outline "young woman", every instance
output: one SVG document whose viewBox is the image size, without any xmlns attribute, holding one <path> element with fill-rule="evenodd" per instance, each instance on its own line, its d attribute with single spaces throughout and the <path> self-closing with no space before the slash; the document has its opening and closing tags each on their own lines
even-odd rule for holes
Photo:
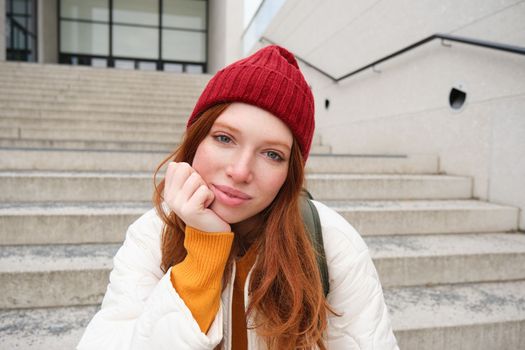
<svg viewBox="0 0 525 350">
<path fill-rule="evenodd" d="M 219 71 L 210 81 L 199 99 L 189 120 L 185 137 L 181 145 L 157 170 L 168 163 L 164 179 L 156 187 L 153 208 L 129 227 L 124 244 L 115 257 L 109 285 L 101 307 L 87 328 L 77 349 L 368 349 L 383 350 L 398 349 L 391 327 L 379 280 L 366 246 L 354 228 L 333 210 L 318 202 L 314 202 L 319 213 L 329 274 L 330 290 L 325 299 L 315 253 L 302 220 L 299 205 L 304 176 L 304 166 L 308 157 L 314 130 L 314 108 L 312 94 L 292 54 L 279 46 L 269 46 Z"/>
</svg>

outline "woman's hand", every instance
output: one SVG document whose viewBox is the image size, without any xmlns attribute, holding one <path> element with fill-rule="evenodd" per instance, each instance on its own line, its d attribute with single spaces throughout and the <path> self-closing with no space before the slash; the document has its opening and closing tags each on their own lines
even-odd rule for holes
<svg viewBox="0 0 525 350">
<path fill-rule="evenodd" d="M 164 192 L 164 199 L 171 210 L 177 214 L 187 225 L 204 232 L 227 232 L 231 231 L 230 225 L 223 220 L 214 212 L 209 207 L 215 198 L 213 193 L 202 178 L 188 163 L 180 162 L 170 162 L 166 171 Z"/>
</svg>

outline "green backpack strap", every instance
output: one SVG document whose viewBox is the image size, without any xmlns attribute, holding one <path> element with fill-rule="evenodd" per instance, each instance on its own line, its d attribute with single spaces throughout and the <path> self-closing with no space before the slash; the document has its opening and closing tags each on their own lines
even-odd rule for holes
<svg viewBox="0 0 525 350">
<path fill-rule="evenodd" d="M 312 197 L 309 192 L 303 189 L 304 195 L 301 199 L 301 212 L 303 220 L 316 254 L 317 262 L 322 282 L 323 290 L 325 297 L 329 294 L 329 280 L 327 263 L 324 248 L 321 225 L 318 212 L 313 202 L 311 201 Z"/>
</svg>

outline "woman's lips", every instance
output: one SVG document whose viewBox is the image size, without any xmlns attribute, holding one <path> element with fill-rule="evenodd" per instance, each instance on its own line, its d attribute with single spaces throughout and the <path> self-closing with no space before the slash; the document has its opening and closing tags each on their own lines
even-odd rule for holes
<svg viewBox="0 0 525 350">
<path fill-rule="evenodd" d="M 252 198 L 252 197 L 242 192 L 227 186 L 215 185 L 211 185 L 211 188 L 214 193 L 215 197 L 221 202 L 227 205 L 232 206 L 236 206 L 246 202 Z"/>
</svg>

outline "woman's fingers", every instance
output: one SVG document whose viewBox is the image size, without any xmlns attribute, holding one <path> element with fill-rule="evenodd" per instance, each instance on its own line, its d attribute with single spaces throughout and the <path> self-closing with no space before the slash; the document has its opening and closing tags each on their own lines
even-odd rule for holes
<svg viewBox="0 0 525 350">
<path fill-rule="evenodd" d="M 208 186 L 208 196 L 205 201 L 204 203 L 204 207 L 207 208 L 212 204 L 215 199 L 215 195 L 214 195 L 213 191 L 210 190 Z"/>
<path fill-rule="evenodd" d="M 188 163 L 182 163 L 182 162 L 176 164 L 175 169 L 172 176 L 169 190 L 171 191 L 176 190 L 174 191 L 181 189 L 187 179 L 191 174 L 194 171 Z"/>
<path fill-rule="evenodd" d="M 202 184 L 203 185 L 198 185 L 191 197 L 191 198 L 188 199 L 187 204 L 188 207 L 195 211 L 201 211 L 205 209 L 204 203 L 205 203 L 209 196 L 209 192 L 211 192 L 207 186 Z"/>
<path fill-rule="evenodd" d="M 181 188 L 177 197 L 177 201 L 187 202 L 191 199 L 197 189 L 201 186 L 207 187 L 201 177 L 197 172 L 192 172 L 188 177 Z"/>
<path fill-rule="evenodd" d="M 164 181 L 165 179 L 164 188 L 164 194 L 165 196 L 168 191 L 169 193 L 169 188 L 171 187 L 172 179 L 173 174 L 176 168 L 177 164 L 176 162 L 170 162 L 168 165 L 165 176 Z"/>
<path fill-rule="evenodd" d="M 177 194 L 188 177 L 191 173 L 193 169 L 186 163 L 181 163 L 171 162 L 168 166 L 166 173 L 165 180 L 164 197 L 166 201 L 172 200 Z"/>
<path fill-rule="evenodd" d="M 173 163 L 168 166 L 166 177 L 165 200 L 174 212 L 181 212 L 183 207 L 188 207 L 188 204 L 200 186 L 204 186 L 207 189 L 205 197 L 201 196 L 197 197 L 203 202 L 191 206 L 196 210 L 199 208 L 205 208 L 210 205 L 214 197 L 212 192 L 208 188 L 205 182 L 199 174 L 187 163 Z M 191 204 L 195 204 L 195 199 L 193 199 Z M 188 212 L 186 208 L 184 212 Z"/>
<path fill-rule="evenodd" d="M 230 230 L 229 224 L 225 222 L 214 212 L 208 208 L 214 200 L 214 195 L 200 175 L 188 163 L 176 163 L 174 162 L 169 164 L 166 172 L 165 181 L 164 199 L 172 211 L 176 213 L 186 224 L 203 231 L 212 232 L 221 232 Z"/>
<path fill-rule="evenodd" d="M 231 229 L 230 225 L 220 218 L 212 210 L 205 207 L 204 203 L 208 202 L 213 196 L 213 192 L 205 185 L 200 185 L 194 193 L 190 200 L 188 202 L 186 207 L 189 212 L 197 214 L 192 216 L 187 215 L 188 221 L 185 223 L 191 226 L 202 231 L 211 232 L 229 232 Z"/>
</svg>

